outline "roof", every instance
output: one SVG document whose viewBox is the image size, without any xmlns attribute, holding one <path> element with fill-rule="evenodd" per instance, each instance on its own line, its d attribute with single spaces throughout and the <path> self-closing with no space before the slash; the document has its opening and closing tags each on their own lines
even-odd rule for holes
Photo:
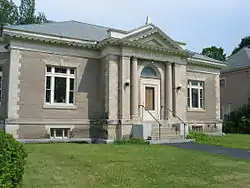
<svg viewBox="0 0 250 188">
<path fill-rule="evenodd" d="M 248 67 L 250 66 L 250 48 L 246 47 L 244 47 L 235 54 L 230 57 L 225 63 L 227 64 L 227 67 L 221 71 L 224 72 L 231 71 L 237 69 Z"/>
<path fill-rule="evenodd" d="M 21 25 L 13 26 L 5 26 L 4 28 L 8 29 L 12 29 L 16 30 L 29 32 L 41 34 L 51 35 L 70 38 L 78 39 L 82 40 L 99 41 L 103 40 L 108 37 L 107 36 L 107 30 L 111 28 L 103 26 L 96 25 L 78 22 L 76 21 L 67 21 L 63 22 L 56 22 L 40 24 Z"/>
<path fill-rule="evenodd" d="M 187 49 L 186 51 L 190 53 L 192 56 L 192 58 L 199 59 L 200 60 L 211 61 L 216 63 L 225 64 L 224 62 L 211 58 L 203 55 L 199 53 L 195 52 L 192 51 Z"/>
<path fill-rule="evenodd" d="M 107 38 L 107 34 L 109 30 L 120 31 L 118 32 L 128 33 L 135 30 L 135 29 L 129 31 L 125 31 L 117 29 L 104 26 L 97 25 L 79 22 L 77 21 L 65 21 L 63 22 L 56 22 L 40 24 L 21 25 L 13 26 L 12 25 L 3 27 L 6 29 L 28 32 L 39 34 L 50 35 L 59 37 L 63 37 L 81 40 L 94 41 L 101 41 Z M 222 62 L 202 55 L 198 53 L 188 50 L 185 51 L 189 53 L 192 55 L 192 58 L 202 60 L 223 64 Z M 145 25 L 137 28 L 136 29 L 140 28 L 145 27 Z M 149 24 L 153 26 L 155 25 L 151 24 Z"/>
</svg>

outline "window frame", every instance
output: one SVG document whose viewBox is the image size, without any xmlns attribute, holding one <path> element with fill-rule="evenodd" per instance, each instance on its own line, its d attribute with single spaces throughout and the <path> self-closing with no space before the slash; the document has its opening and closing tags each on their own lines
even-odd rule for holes
<svg viewBox="0 0 250 188">
<path fill-rule="evenodd" d="M 50 128 L 50 139 L 69 139 L 70 137 L 70 128 Z M 62 130 L 62 136 L 55 136 L 57 135 L 57 131 L 60 131 L 58 130 Z M 52 138 L 52 132 L 53 130 L 53 135 L 54 135 Z M 65 137 L 65 133 L 67 133 L 66 135 Z"/>
<path fill-rule="evenodd" d="M 220 79 L 220 87 L 226 87 L 227 82 L 225 77 L 221 78 Z M 221 81 L 224 80 L 224 85 L 221 85 Z"/>
<path fill-rule="evenodd" d="M 45 68 L 45 87 L 44 98 L 44 102 L 46 105 L 57 106 L 75 106 L 75 99 L 76 75 L 76 68 L 72 67 L 57 66 L 51 65 L 46 65 Z M 65 99 L 66 99 L 65 103 L 61 103 L 55 102 L 55 96 L 54 98 L 55 90 L 55 78 L 66 78 L 66 94 Z M 56 67 L 57 68 L 62 68 L 66 69 L 66 73 L 61 73 L 55 72 Z M 46 99 L 46 94 L 49 89 L 50 95 L 50 102 L 47 102 Z M 74 81 L 74 86 L 73 90 L 71 90 L 70 89 L 70 80 L 73 79 Z M 70 103 L 70 92 L 71 92 L 73 91 L 73 103 Z M 48 89 L 47 86 L 47 78 L 50 77 L 50 88 Z M 71 70 L 74 69 L 74 74 L 71 74 Z M 50 68 L 50 72 L 47 71 L 48 66 Z"/>
<path fill-rule="evenodd" d="M 188 80 L 188 86 L 187 93 L 188 91 L 187 97 L 188 109 L 200 110 L 204 110 L 205 108 L 205 97 L 204 88 L 205 82 L 200 80 Z M 193 107 L 192 104 L 193 101 L 192 96 L 192 89 L 194 89 L 198 90 L 198 107 Z M 197 82 L 198 84 L 196 85 L 192 84 L 192 82 Z M 202 97 L 201 94 L 201 90 L 202 92 Z"/>
</svg>

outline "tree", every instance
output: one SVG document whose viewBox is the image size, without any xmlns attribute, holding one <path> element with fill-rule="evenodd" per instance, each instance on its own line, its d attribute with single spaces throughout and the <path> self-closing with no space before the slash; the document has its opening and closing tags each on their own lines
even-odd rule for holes
<svg viewBox="0 0 250 188">
<path fill-rule="evenodd" d="M 246 47 L 250 46 L 250 36 L 249 36 L 242 38 L 240 44 L 237 46 L 239 47 L 237 47 L 233 50 L 231 55 L 233 55 L 241 49 L 245 47 Z"/>
<path fill-rule="evenodd" d="M 19 7 L 11 0 L 0 0 L 0 25 L 17 25 L 30 24 L 34 24 L 45 23 L 50 22 L 46 17 L 44 13 L 38 12 L 38 14 L 36 16 L 35 9 L 35 0 L 21 0 L 21 3 Z"/>
<path fill-rule="evenodd" d="M 224 53 L 224 49 L 220 47 L 220 48 L 215 47 L 217 46 L 211 46 L 213 47 L 204 48 L 202 51 L 202 55 L 204 55 L 211 58 L 221 61 L 225 61 L 226 59 L 226 54 Z"/>
</svg>

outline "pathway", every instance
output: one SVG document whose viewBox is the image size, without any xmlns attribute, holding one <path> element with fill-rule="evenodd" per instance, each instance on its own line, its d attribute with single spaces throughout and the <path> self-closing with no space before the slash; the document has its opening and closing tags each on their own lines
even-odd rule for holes
<svg viewBox="0 0 250 188">
<path fill-rule="evenodd" d="M 230 156 L 236 158 L 242 159 L 246 159 L 250 160 L 250 151 L 243 149 L 226 148 L 221 146 L 210 145 L 194 143 L 173 143 L 169 144 L 163 144 L 166 145 L 174 147 L 190 150 L 195 150 L 208 153 L 214 154 L 218 154 Z"/>
</svg>

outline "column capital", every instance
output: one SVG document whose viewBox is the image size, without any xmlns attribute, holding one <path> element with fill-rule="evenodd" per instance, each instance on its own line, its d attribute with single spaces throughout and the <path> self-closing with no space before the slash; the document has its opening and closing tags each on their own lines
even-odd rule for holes
<svg viewBox="0 0 250 188">
<path fill-rule="evenodd" d="M 132 61 L 138 61 L 138 58 L 134 56 L 130 57 L 132 58 Z"/>
</svg>

